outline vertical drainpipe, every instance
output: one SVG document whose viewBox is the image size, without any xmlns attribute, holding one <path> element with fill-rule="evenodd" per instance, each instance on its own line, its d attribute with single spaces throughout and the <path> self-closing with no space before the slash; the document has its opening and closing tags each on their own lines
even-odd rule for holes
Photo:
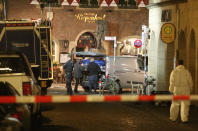
<svg viewBox="0 0 198 131">
<path fill-rule="evenodd" d="M 6 39 L 7 37 L 6 24 L 7 17 L 6 10 L 6 4 L 5 0 L 3 2 L 3 7 L 4 11 L 3 9 L 4 13 L 4 17 L 5 27 L 5 33 Z M 6 41 L 6 51 L 7 49 L 7 40 Z"/>
<path fill-rule="evenodd" d="M 176 6 L 176 15 L 177 13 L 176 19 L 177 17 L 176 23 L 177 21 L 176 26 L 176 38 L 175 51 L 174 64 L 174 69 L 176 66 L 176 62 L 179 58 L 179 51 L 178 47 L 179 43 L 179 36 L 180 22 L 180 10 L 178 6 L 178 3 Z"/>
</svg>

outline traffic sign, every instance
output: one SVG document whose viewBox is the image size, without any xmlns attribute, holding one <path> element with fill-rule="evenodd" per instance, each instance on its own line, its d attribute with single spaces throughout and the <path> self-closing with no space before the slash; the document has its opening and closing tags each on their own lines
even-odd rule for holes
<svg viewBox="0 0 198 131">
<path fill-rule="evenodd" d="M 114 36 L 105 36 L 105 40 L 113 40 L 111 41 L 116 40 L 116 37 Z"/>
<path fill-rule="evenodd" d="M 142 45 L 142 41 L 140 40 L 135 40 L 134 45 L 136 48 L 140 48 Z"/>
</svg>

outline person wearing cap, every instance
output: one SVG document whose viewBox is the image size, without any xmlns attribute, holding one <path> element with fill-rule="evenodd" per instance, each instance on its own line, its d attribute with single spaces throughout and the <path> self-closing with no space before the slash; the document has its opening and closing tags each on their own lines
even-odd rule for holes
<svg viewBox="0 0 198 131">
<path fill-rule="evenodd" d="M 174 96 L 178 96 L 176 95 L 183 96 L 189 96 L 192 91 L 193 85 L 193 83 L 192 78 L 190 73 L 183 65 L 183 60 L 179 60 L 178 66 L 171 72 L 170 78 L 170 82 L 169 91 L 173 93 Z M 172 121 L 176 121 L 178 117 L 179 113 L 179 108 L 181 109 L 180 112 L 181 117 L 181 121 L 184 123 L 188 122 L 188 118 L 189 112 L 190 101 L 189 100 L 185 100 L 177 101 L 173 100 L 170 109 L 170 120 Z"/>
<path fill-rule="evenodd" d="M 72 80 L 72 73 L 74 64 L 73 63 L 72 57 L 70 54 L 67 56 L 71 58 L 63 65 L 63 68 L 65 72 L 66 82 L 67 94 L 72 95 L 73 91 L 72 90 L 71 84 Z"/>
</svg>

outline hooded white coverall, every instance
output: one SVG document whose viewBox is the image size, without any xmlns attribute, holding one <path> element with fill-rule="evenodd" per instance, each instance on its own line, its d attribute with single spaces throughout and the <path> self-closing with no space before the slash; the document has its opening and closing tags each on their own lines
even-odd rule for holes
<svg viewBox="0 0 198 131">
<path fill-rule="evenodd" d="M 191 75 L 189 71 L 185 69 L 186 68 L 182 65 L 180 65 L 176 67 L 176 69 L 171 72 L 170 78 L 170 82 L 169 91 L 173 93 L 175 95 L 182 95 L 189 96 L 192 91 L 193 84 Z M 170 120 L 175 121 L 176 121 L 178 117 L 179 110 L 180 104 L 181 106 L 181 111 L 180 109 L 181 117 L 182 122 L 186 122 L 188 121 L 188 117 L 189 111 L 190 101 L 188 100 L 184 100 L 182 101 L 172 101 L 172 103 L 170 109 Z"/>
</svg>

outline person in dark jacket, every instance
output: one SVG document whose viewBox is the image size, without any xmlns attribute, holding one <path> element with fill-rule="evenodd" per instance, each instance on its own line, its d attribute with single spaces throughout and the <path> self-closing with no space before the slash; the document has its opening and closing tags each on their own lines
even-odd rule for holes
<svg viewBox="0 0 198 131">
<path fill-rule="evenodd" d="M 88 78 L 89 86 L 88 84 L 89 88 L 89 92 L 91 95 L 92 91 L 92 87 L 94 87 L 94 93 L 96 93 L 97 86 L 98 82 L 98 75 L 101 70 L 99 66 L 97 66 L 99 65 L 95 63 L 93 58 L 91 58 L 91 62 L 89 63 L 87 68 L 88 74 Z"/>
<path fill-rule="evenodd" d="M 72 83 L 72 77 L 73 65 L 73 61 L 71 56 L 69 56 L 70 58 L 63 66 L 63 68 L 65 72 L 66 82 L 67 94 L 68 94 L 72 95 L 73 91 L 72 93 L 71 81 Z"/>
<path fill-rule="evenodd" d="M 83 68 L 80 64 L 80 60 L 78 59 L 77 59 L 75 64 L 74 65 L 74 77 L 76 82 L 75 85 L 74 92 L 77 93 L 78 93 L 78 86 L 81 81 L 82 76 L 82 72 Z"/>
</svg>

